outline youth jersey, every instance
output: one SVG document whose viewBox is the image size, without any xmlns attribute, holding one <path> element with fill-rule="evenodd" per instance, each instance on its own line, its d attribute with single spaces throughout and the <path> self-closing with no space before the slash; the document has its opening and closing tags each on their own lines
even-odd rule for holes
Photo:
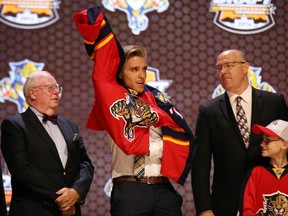
<svg viewBox="0 0 288 216">
<path fill-rule="evenodd" d="M 270 165 L 265 166 L 258 166 L 253 169 L 250 173 L 248 178 L 245 184 L 243 192 L 241 196 L 240 216 L 248 216 L 281 215 L 288 215 L 288 172 L 287 165 L 282 168 L 274 168 Z"/>
</svg>

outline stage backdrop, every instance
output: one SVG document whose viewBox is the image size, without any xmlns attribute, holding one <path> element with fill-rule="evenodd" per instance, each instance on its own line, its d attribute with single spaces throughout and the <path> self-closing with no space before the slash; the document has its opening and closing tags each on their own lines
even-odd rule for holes
<svg viewBox="0 0 288 216">
<path fill-rule="evenodd" d="M 251 65 L 249 75 L 252 83 L 255 87 L 283 93 L 288 100 L 287 80 L 288 66 L 288 0 L 257 0 L 253 1 L 213 0 L 209 1 L 197 0 L 149 0 L 137 1 L 129 0 L 78 1 L 74 0 L 66 1 L 50 1 L 29 1 L 29 3 L 15 1 L 1 2 L 0 31 L 0 124 L 5 117 L 24 111 L 27 105 L 23 102 L 22 86 L 27 76 L 33 71 L 46 70 L 54 74 L 59 82 L 64 88 L 59 113 L 78 123 L 89 154 L 95 166 L 95 174 L 92 186 L 85 204 L 82 208 L 84 216 L 100 216 L 109 215 L 110 167 L 111 156 L 109 146 L 106 141 L 105 133 L 88 130 L 85 126 L 93 99 L 93 89 L 91 79 L 93 64 L 89 59 L 84 48 L 81 35 L 76 29 L 71 17 L 73 13 L 97 5 L 101 7 L 109 20 L 114 32 L 122 45 L 135 44 L 146 46 L 148 52 L 149 74 L 149 82 L 167 94 L 171 100 L 186 118 L 193 131 L 198 111 L 198 105 L 209 100 L 222 92 L 215 71 L 215 58 L 222 51 L 226 49 L 239 49 L 245 52 Z M 183 212 L 185 216 L 195 215 L 195 210 L 189 177 L 184 187 L 175 186 L 184 197 Z M 7 202 L 9 203 L 11 194 L 9 171 L 1 158 Z"/>
</svg>

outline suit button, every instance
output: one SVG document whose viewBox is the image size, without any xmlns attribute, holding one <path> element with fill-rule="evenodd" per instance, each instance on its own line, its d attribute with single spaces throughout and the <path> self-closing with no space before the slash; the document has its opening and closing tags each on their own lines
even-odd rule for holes
<svg viewBox="0 0 288 216">
<path fill-rule="evenodd" d="M 63 172 L 63 175 L 66 175 L 66 172 Z"/>
</svg>

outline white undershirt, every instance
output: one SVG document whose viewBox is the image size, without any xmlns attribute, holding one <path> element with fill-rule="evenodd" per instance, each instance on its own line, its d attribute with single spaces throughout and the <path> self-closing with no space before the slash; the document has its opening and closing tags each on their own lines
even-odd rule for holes
<svg viewBox="0 0 288 216">
<path fill-rule="evenodd" d="M 161 168 L 161 163 L 163 148 L 162 132 L 161 127 L 156 128 L 151 125 L 149 132 L 149 155 L 145 155 L 145 171 L 144 176 L 161 176 L 160 170 Z M 134 175 L 133 172 L 134 155 L 126 155 L 116 144 L 111 138 L 112 137 L 108 136 L 108 143 L 110 144 L 112 153 L 112 179 L 121 176 L 125 176 L 129 175 L 130 176 Z"/>
</svg>

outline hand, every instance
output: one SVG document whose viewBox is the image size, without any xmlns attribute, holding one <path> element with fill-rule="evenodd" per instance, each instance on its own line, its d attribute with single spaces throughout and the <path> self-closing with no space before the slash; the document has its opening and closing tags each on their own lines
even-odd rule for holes
<svg viewBox="0 0 288 216">
<path fill-rule="evenodd" d="M 62 216 L 72 216 L 76 214 L 76 210 L 74 205 L 73 207 L 65 211 L 62 211 Z"/>
<path fill-rule="evenodd" d="M 210 210 L 206 211 L 205 211 L 199 214 L 199 216 L 214 216 L 214 213 Z"/>
<path fill-rule="evenodd" d="M 72 188 L 62 188 L 56 192 L 57 196 L 58 194 L 59 196 L 55 201 L 59 207 L 59 208 L 63 213 L 63 211 L 67 211 L 71 208 L 74 207 L 75 204 L 80 197 L 79 193 L 74 189 Z"/>
</svg>

